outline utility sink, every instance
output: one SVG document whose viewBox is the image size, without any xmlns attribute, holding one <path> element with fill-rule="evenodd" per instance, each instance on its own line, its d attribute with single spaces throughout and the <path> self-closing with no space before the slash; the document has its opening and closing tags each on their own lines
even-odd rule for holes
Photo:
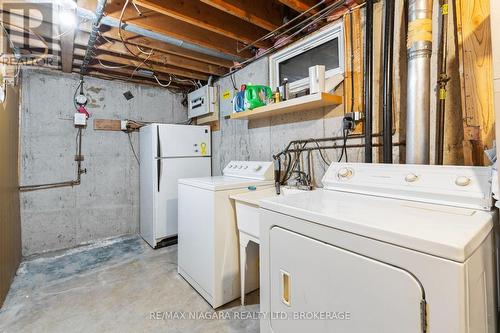
<svg viewBox="0 0 500 333">
<path fill-rule="evenodd" d="M 245 273 L 248 269 L 247 264 L 247 247 L 250 241 L 260 245 L 259 234 L 259 201 L 264 198 L 277 197 L 275 187 L 265 189 L 247 192 L 230 196 L 235 202 L 237 225 L 239 233 L 240 255 L 241 298 L 241 304 L 244 305 L 245 293 Z M 294 188 L 281 187 L 281 195 L 290 195 L 296 193 L 300 193 L 305 191 Z"/>
</svg>

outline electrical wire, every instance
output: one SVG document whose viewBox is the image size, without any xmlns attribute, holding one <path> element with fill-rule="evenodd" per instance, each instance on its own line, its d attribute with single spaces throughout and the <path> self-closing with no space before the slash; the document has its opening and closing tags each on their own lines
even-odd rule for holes
<svg viewBox="0 0 500 333">
<path fill-rule="evenodd" d="M 274 35 L 275 39 L 277 39 L 282 36 L 293 30 L 303 24 L 307 23 L 311 20 L 316 21 L 317 18 L 326 16 L 324 14 L 328 12 L 328 15 L 331 11 L 331 8 L 335 6 L 334 10 L 335 9 L 341 6 L 340 5 L 341 1 L 344 6 L 346 2 L 347 1 L 340 0 L 338 1 L 333 3 L 322 9 L 316 13 L 304 20 L 300 22 L 296 25 L 286 30 L 275 36 Z"/>
<path fill-rule="evenodd" d="M 130 66 L 128 65 L 112 66 L 103 64 L 101 60 L 99 59 L 97 59 L 99 64 L 103 67 L 105 68 L 112 69 L 120 69 L 125 68 Z"/>
<path fill-rule="evenodd" d="M 343 144 L 340 157 L 339 156 L 338 162 L 341 162 L 344 155 L 345 153 L 345 160 L 346 164 L 348 162 L 347 149 L 347 143 L 348 133 L 348 129 L 343 129 Z"/>
<path fill-rule="evenodd" d="M 7 38 L 12 49 L 16 48 L 15 47 L 15 44 L 13 42 L 9 33 L 5 27 L 3 22 L 0 22 L 0 26 L 1 26 L 3 31 Z"/>
<path fill-rule="evenodd" d="M 319 144 L 319 142 L 317 140 L 313 139 L 313 142 L 317 145 L 320 156 L 324 163 L 328 166 L 330 166 L 331 162 L 328 162 L 324 156 L 323 157 L 323 152 L 322 152 L 323 150 Z"/>
<path fill-rule="evenodd" d="M 127 132 L 128 139 L 130 146 L 131 149 L 136 160 L 138 164 L 139 165 L 140 165 L 140 161 L 133 145 L 132 139 L 131 137 L 131 133 L 129 132 Z"/>
<path fill-rule="evenodd" d="M 41 60 L 42 60 L 46 59 L 49 55 L 48 51 L 49 51 L 48 43 L 46 41 L 43 37 L 29 28 L 26 28 L 2 21 L 0 19 L 0 23 L 4 32 L 9 40 L 14 49 L 15 48 L 14 44 L 11 39 L 10 35 L 4 25 L 6 24 L 10 27 L 13 27 L 31 35 L 35 36 L 44 46 L 44 50 L 42 54 L 35 58 L 28 61 L 22 61 L 23 65 L 32 65 L 37 63 Z"/>
<path fill-rule="evenodd" d="M 263 57 L 275 51 L 282 46 L 288 43 L 288 41 L 292 39 L 300 33 L 314 24 L 319 21 L 326 17 L 332 12 L 346 3 L 346 0 L 345 0 L 341 2 L 335 2 L 328 6 L 328 10 L 319 16 L 297 31 L 290 35 L 285 38 L 278 43 L 261 53 L 257 56 L 253 58 L 248 59 L 240 63 L 239 62 L 239 66 L 243 66 L 247 64 Z"/>
<path fill-rule="evenodd" d="M 190 83 L 196 87 L 198 87 L 198 85 L 195 80 L 189 79 L 183 79 L 179 78 L 173 74 L 170 75 L 174 78 L 175 81 L 180 82 L 186 82 Z"/>
<path fill-rule="evenodd" d="M 83 83 L 83 78 L 80 78 L 79 84 L 78 85 L 74 92 L 73 97 L 73 103 L 76 110 L 78 110 L 78 106 L 76 102 L 76 97 L 79 90 L 82 87 Z"/>
<path fill-rule="evenodd" d="M 130 54 L 137 58 L 141 58 L 139 55 L 134 53 L 128 46 L 123 37 L 122 32 L 123 19 L 125 11 L 130 2 L 130 0 L 126 0 L 120 14 L 118 28 L 118 34 L 121 41 L 123 45 Z M 144 53 L 143 51 L 138 48 L 140 52 Z M 150 52 L 153 53 L 153 51 Z"/>
<path fill-rule="evenodd" d="M 325 0 L 322 0 L 316 4 L 305 11 L 301 13 L 297 16 L 286 22 L 282 25 L 274 30 L 270 32 L 253 42 L 249 44 L 237 52 L 241 52 L 253 46 L 257 43 L 275 36 L 275 32 L 276 32 L 289 25 L 293 22 L 306 15 L 311 11 L 325 2 Z M 294 25 L 297 26 L 299 25 Z"/>
<path fill-rule="evenodd" d="M 105 36 L 99 31 L 98 33 L 100 37 L 102 37 L 107 43 L 114 44 L 115 42 L 109 39 Z"/>
<path fill-rule="evenodd" d="M 234 78 L 234 73 L 232 73 L 231 72 L 230 77 L 234 90 L 238 91 L 238 89 L 236 83 L 235 76 Z"/>
<path fill-rule="evenodd" d="M 353 17 L 352 10 L 349 11 L 350 31 L 350 45 L 351 71 L 351 112 L 354 113 L 355 93 L 354 72 L 354 57 L 355 59 L 354 51 L 353 30 Z"/>
<path fill-rule="evenodd" d="M 146 63 L 149 59 L 153 53 L 152 52 L 138 65 L 137 66 L 132 73 L 130 77 L 130 78 L 134 78 L 133 77 L 137 71 L 141 66 L 146 65 Z"/>
<path fill-rule="evenodd" d="M 159 85 L 165 88 L 169 87 L 170 86 L 172 82 L 172 78 L 170 76 L 170 79 L 168 83 L 169 84 L 163 84 L 159 81 L 158 77 L 154 74 L 153 76 Z"/>
<path fill-rule="evenodd" d="M 152 49 L 150 49 L 150 52 L 147 52 L 143 50 L 142 49 L 140 46 L 136 45 L 136 48 L 142 53 L 146 55 L 150 55 L 154 53 L 154 50 Z"/>
</svg>

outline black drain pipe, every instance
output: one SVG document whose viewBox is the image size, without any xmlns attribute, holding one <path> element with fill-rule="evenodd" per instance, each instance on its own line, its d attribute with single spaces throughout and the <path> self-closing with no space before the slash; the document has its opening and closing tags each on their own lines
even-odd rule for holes
<svg viewBox="0 0 500 333">
<path fill-rule="evenodd" d="M 364 82 L 365 98 L 364 102 L 365 118 L 364 126 L 365 136 L 365 163 L 372 163 L 372 150 L 373 146 L 372 141 L 372 89 L 373 67 L 373 0 L 366 0 L 366 12 L 365 33 L 366 39 L 365 46 L 364 69 L 365 74 L 364 77 Z"/>
<path fill-rule="evenodd" d="M 447 95 L 446 87 L 450 78 L 447 74 L 447 47 L 448 25 L 448 0 L 440 0 L 441 10 L 441 17 L 440 40 L 438 54 L 438 71 L 439 69 L 437 85 L 438 83 L 436 112 L 437 118 L 435 151 L 436 165 L 443 165 L 444 145 L 445 110 L 446 102 L 446 93 Z"/>
<path fill-rule="evenodd" d="M 394 7 L 395 5 L 393 0 L 385 0 L 384 5 L 385 9 L 384 14 L 384 33 L 383 56 L 383 127 L 383 163 L 393 163 L 392 144 L 392 132 L 393 92 L 393 54 L 394 32 Z"/>
</svg>

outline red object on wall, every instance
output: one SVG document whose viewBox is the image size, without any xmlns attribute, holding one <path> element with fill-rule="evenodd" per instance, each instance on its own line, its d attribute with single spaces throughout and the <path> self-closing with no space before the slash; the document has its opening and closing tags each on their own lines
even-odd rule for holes
<svg viewBox="0 0 500 333">
<path fill-rule="evenodd" d="M 87 119 L 91 116 L 90 115 L 83 105 L 80 105 L 77 111 L 80 113 L 84 113 L 85 114 Z"/>
</svg>

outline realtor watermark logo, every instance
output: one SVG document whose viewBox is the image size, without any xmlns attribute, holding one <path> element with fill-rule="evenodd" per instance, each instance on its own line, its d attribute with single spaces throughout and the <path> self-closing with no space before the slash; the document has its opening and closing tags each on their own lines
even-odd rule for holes
<svg viewBox="0 0 500 333">
<path fill-rule="evenodd" d="M 58 47 L 60 39 L 67 34 L 74 31 L 76 25 L 75 2 L 61 0 L 56 3 L 49 1 L 31 1 L 11 0 L 9 1 L 0 1 L 0 17 L 1 25 L 0 44 L 1 50 L 0 63 L 9 66 L 29 65 L 36 66 L 58 66 Z"/>
<path fill-rule="evenodd" d="M 149 313 L 149 319 L 152 320 L 259 320 L 263 319 L 280 320 L 325 320 L 329 321 L 338 320 L 342 321 L 351 320 L 351 313 L 343 311 L 323 312 L 263 312 L 241 311 L 214 311 L 198 312 L 176 311 L 156 311 Z"/>
</svg>

